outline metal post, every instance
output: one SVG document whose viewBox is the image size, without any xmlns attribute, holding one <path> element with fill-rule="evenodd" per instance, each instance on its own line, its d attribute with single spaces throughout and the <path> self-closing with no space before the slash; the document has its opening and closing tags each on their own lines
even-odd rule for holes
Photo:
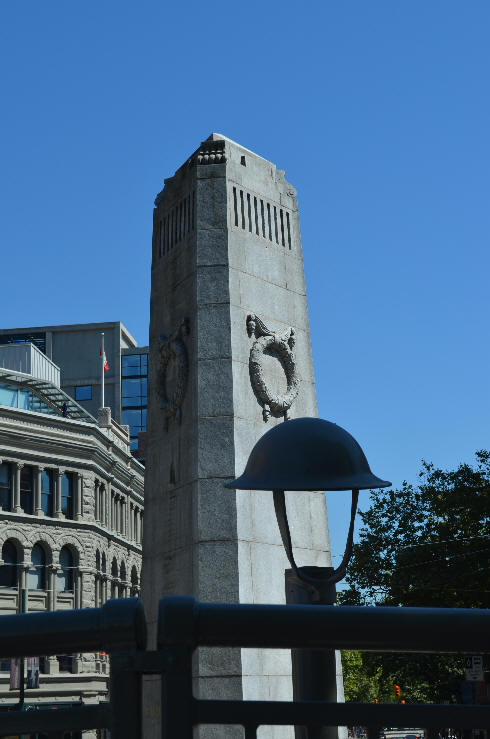
<svg viewBox="0 0 490 739">
<path fill-rule="evenodd" d="M 105 407 L 104 376 L 104 363 L 105 365 L 104 356 L 104 334 L 102 331 L 101 336 L 101 407 L 103 408 Z"/>
<path fill-rule="evenodd" d="M 134 669 L 134 652 L 117 652 L 111 654 L 110 667 L 110 697 L 112 724 L 111 729 L 111 736 L 115 739 L 123 739 L 127 737 L 134 739 L 142 739 L 142 694 L 141 673 Z"/>
<path fill-rule="evenodd" d="M 337 703 L 337 686 L 335 650 L 327 649 L 322 650 L 292 649 L 293 695 L 296 701 L 314 700 Z M 331 583 L 314 586 L 299 580 L 292 569 L 285 570 L 286 599 L 287 604 L 297 604 L 334 605 L 336 601 L 336 595 L 335 584 Z M 338 727 L 328 726 L 324 727 L 296 727 L 295 732 L 296 739 L 338 739 Z M 301 571 L 310 576 L 322 577 L 326 579 L 335 570 L 330 567 L 302 567 Z"/>
<path fill-rule="evenodd" d="M 193 717 L 192 672 L 192 648 L 186 647 L 171 647 L 164 649 L 168 658 L 168 668 L 162 675 L 161 681 L 162 695 L 162 708 L 161 739 L 193 739 Z"/>
<path fill-rule="evenodd" d="M 20 661 L 20 674 L 19 678 L 20 680 L 19 705 L 18 710 L 22 711 L 24 710 L 25 696 L 25 682 L 24 675 L 25 659 L 23 656 Z M 21 588 L 21 594 L 20 613 L 26 613 L 26 588 Z M 23 733 L 18 739 L 24 739 Z"/>
</svg>

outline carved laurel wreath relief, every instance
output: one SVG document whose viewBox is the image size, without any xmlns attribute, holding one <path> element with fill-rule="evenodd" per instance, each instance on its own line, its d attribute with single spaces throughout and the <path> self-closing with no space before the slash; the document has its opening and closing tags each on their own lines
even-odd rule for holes
<svg viewBox="0 0 490 739">
<path fill-rule="evenodd" d="M 181 407 L 186 393 L 189 371 L 189 364 L 187 348 L 183 340 L 184 336 L 189 335 L 189 319 L 185 318 L 177 329 L 169 336 L 161 334 L 159 347 L 160 359 L 158 378 L 160 405 L 164 418 L 168 421 L 177 417 L 181 419 Z M 174 389 L 170 397 L 167 390 L 168 370 L 170 363 L 175 363 L 175 369 L 176 375 Z"/>
<path fill-rule="evenodd" d="M 295 358 L 293 350 L 295 344 L 294 329 L 289 327 L 282 335 L 269 330 L 259 317 L 250 313 L 247 317 L 247 332 L 251 338 L 254 334 L 256 339 L 251 347 L 249 361 L 249 369 L 252 388 L 263 406 L 263 419 L 266 423 L 272 413 L 284 415 L 286 421 L 289 417 L 289 411 L 299 391 L 300 378 L 297 371 Z M 265 380 L 261 361 L 265 351 L 277 356 L 282 365 L 286 375 L 287 384 L 286 393 L 279 395 L 275 394 L 269 389 Z"/>
</svg>

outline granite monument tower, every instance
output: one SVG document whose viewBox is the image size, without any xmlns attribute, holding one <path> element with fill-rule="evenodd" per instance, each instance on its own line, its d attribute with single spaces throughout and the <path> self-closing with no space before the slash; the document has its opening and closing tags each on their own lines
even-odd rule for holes
<svg viewBox="0 0 490 739">
<path fill-rule="evenodd" d="M 154 630 L 158 599 L 166 594 L 193 594 L 198 600 L 254 603 L 285 602 L 284 570 L 289 567 L 276 523 L 271 493 L 226 490 L 222 484 L 241 473 L 254 443 L 273 425 L 294 417 L 317 415 L 296 192 L 275 165 L 222 135 L 212 133 L 166 183 L 155 201 L 151 293 L 149 395 L 143 558 L 143 597 L 150 628 Z M 262 650 L 231 650 L 226 653 L 203 650 L 196 662 L 196 689 L 202 697 L 242 697 L 246 699 L 292 699 L 290 654 Z M 322 493 L 287 493 L 287 504 L 296 556 L 300 565 L 331 565 L 325 499 Z M 290 729 L 277 729 L 266 736 L 292 736 Z"/>
</svg>

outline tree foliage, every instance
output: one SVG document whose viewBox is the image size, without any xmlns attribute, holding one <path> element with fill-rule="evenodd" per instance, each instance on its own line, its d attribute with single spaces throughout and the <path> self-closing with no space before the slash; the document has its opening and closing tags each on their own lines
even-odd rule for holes
<svg viewBox="0 0 490 739">
<path fill-rule="evenodd" d="M 478 451 L 475 465 L 461 464 L 455 470 L 443 471 L 424 461 L 417 486 L 404 482 L 400 489 L 372 490 L 369 510 L 359 513 L 363 523 L 347 575 L 348 588 L 340 594 L 339 602 L 352 605 L 367 604 L 398 606 L 461 607 L 490 608 L 490 452 Z M 356 673 L 374 684 L 400 684 L 406 700 L 427 702 L 447 699 L 459 694 L 459 684 L 463 677 L 461 657 L 424 655 L 409 656 L 398 654 L 363 654 Z M 346 674 L 353 670 L 344 657 Z"/>
</svg>

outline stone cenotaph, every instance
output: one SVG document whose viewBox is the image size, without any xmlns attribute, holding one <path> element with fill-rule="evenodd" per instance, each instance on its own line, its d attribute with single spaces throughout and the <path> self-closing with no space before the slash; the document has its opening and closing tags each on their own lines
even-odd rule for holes
<svg viewBox="0 0 490 739">
<path fill-rule="evenodd" d="M 152 256 L 149 389 L 143 556 L 143 598 L 154 644 L 158 599 L 167 594 L 189 594 L 202 601 L 246 603 L 285 603 L 285 570 L 289 567 L 275 518 L 272 493 L 227 490 L 222 485 L 242 472 L 253 445 L 269 428 L 290 418 L 317 415 L 296 192 L 275 165 L 222 135 L 212 133 L 165 184 L 155 201 Z M 200 650 L 195 667 L 195 692 L 201 697 L 292 700 L 291 659 L 288 651 L 236 650 Z M 324 493 L 286 493 L 295 557 L 300 565 L 331 566 L 325 498 Z M 263 737 L 293 737 L 292 728 L 261 729 Z M 231 729 L 224 727 L 201 735 L 231 738 Z"/>
</svg>

